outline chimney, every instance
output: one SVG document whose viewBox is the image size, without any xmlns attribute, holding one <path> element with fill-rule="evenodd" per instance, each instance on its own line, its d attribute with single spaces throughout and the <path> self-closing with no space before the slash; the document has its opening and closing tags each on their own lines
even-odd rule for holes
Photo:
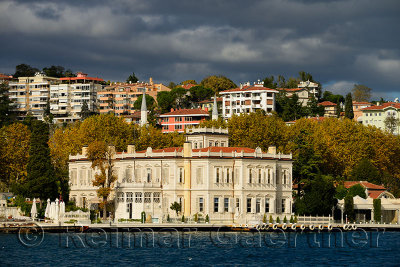
<svg viewBox="0 0 400 267">
<path fill-rule="evenodd" d="M 270 154 L 276 154 L 276 146 L 269 146 L 268 149 L 267 153 Z"/>
<path fill-rule="evenodd" d="M 174 108 L 171 108 L 170 112 L 173 112 L 174 110 Z"/>
<path fill-rule="evenodd" d="M 127 147 L 127 153 L 130 154 L 134 154 L 135 152 L 135 145 L 129 144 Z"/>
<path fill-rule="evenodd" d="M 87 155 L 88 147 L 89 146 L 85 145 L 82 147 L 82 155 L 85 156 Z"/>
<path fill-rule="evenodd" d="M 189 142 L 185 142 L 183 146 L 183 155 L 185 158 L 192 157 L 192 144 Z"/>
<path fill-rule="evenodd" d="M 153 80 L 151 76 L 149 80 L 150 85 L 153 85 Z"/>
</svg>

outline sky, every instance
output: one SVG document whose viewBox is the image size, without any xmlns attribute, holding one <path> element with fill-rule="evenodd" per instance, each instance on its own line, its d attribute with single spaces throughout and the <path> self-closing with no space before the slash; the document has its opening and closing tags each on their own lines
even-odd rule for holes
<svg viewBox="0 0 400 267">
<path fill-rule="evenodd" d="M 347 0 L 343 1 L 323 0 L 272 0 L 268 1 L 242 0 L 115 0 L 111 1 L 101 0 L 43 0 L 39 1 L 23 0 L 0 0 L 0 72 L 14 74 L 16 65 L 23 63 L 39 68 L 54 65 L 59 65 L 110 81 L 124 81 L 133 71 L 141 81 L 152 77 L 155 82 L 170 83 L 193 79 L 198 82 L 210 75 L 225 75 L 237 84 L 248 81 L 253 82 L 271 75 L 298 76 L 299 70 L 311 73 L 316 80 L 322 83 L 323 89 L 342 94 L 349 92 L 355 84 L 363 84 L 373 89 L 373 98 L 383 97 L 390 100 L 400 96 L 400 0 Z"/>
</svg>

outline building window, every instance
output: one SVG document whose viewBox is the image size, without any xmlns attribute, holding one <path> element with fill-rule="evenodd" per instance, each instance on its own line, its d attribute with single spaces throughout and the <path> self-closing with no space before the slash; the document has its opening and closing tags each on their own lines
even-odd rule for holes
<svg viewBox="0 0 400 267">
<path fill-rule="evenodd" d="M 197 143 L 195 141 L 194 146 L 194 148 L 197 149 Z"/>
<path fill-rule="evenodd" d="M 214 199 L 214 212 L 218 212 L 219 208 L 219 199 L 220 198 L 216 197 Z"/>
<path fill-rule="evenodd" d="M 147 182 L 150 183 L 151 183 L 152 178 L 151 175 L 152 177 L 151 169 L 149 168 L 147 168 Z"/>
<path fill-rule="evenodd" d="M 228 212 L 229 210 L 229 198 L 224 198 L 224 212 Z"/>
<path fill-rule="evenodd" d="M 240 211 L 240 199 L 238 198 L 236 198 L 236 205 L 235 206 L 238 212 Z"/>
<path fill-rule="evenodd" d="M 135 203 L 142 203 L 142 192 L 136 192 L 135 195 Z"/>
<path fill-rule="evenodd" d="M 160 203 L 160 192 L 154 192 L 153 195 L 153 202 L 156 203 Z"/>
<path fill-rule="evenodd" d="M 200 197 L 199 200 L 199 212 L 203 212 L 204 210 L 204 201 L 203 197 Z"/>
<path fill-rule="evenodd" d="M 212 147 L 213 146 L 213 142 L 211 140 L 209 143 L 209 147 Z"/>
<path fill-rule="evenodd" d="M 285 213 L 285 199 L 282 199 L 281 201 L 282 209 L 282 213 Z"/>
<path fill-rule="evenodd" d="M 271 169 L 269 169 L 267 170 L 268 174 L 268 178 L 267 183 L 270 184 L 271 182 Z"/>
<path fill-rule="evenodd" d="M 269 198 L 265 198 L 265 213 L 269 213 L 270 211 L 270 202 Z"/>
<path fill-rule="evenodd" d="M 260 168 L 258 171 L 258 183 L 261 184 L 262 180 L 262 171 Z"/>
<path fill-rule="evenodd" d="M 127 199 L 125 200 L 129 203 L 133 201 L 133 193 L 131 192 L 127 192 L 126 195 Z"/>
<path fill-rule="evenodd" d="M 175 125 L 175 130 L 181 130 L 182 129 L 182 125 Z"/>
<path fill-rule="evenodd" d="M 179 183 L 183 183 L 184 178 L 183 177 L 183 168 L 179 168 Z"/>
<path fill-rule="evenodd" d="M 262 199 L 258 198 L 256 200 L 256 213 L 260 213 L 261 211 L 261 200 Z"/>
<path fill-rule="evenodd" d="M 117 202 L 124 202 L 124 193 L 122 192 L 118 192 Z"/>
<path fill-rule="evenodd" d="M 226 171 L 226 182 L 228 183 L 232 182 L 230 180 L 230 170 L 229 167 Z"/>
<path fill-rule="evenodd" d="M 219 168 L 216 168 L 216 183 L 219 183 L 220 181 L 220 177 Z"/>
<path fill-rule="evenodd" d="M 247 213 L 251 213 L 251 203 L 252 199 L 251 198 L 247 198 Z"/>
<path fill-rule="evenodd" d="M 182 121 L 182 117 L 176 117 L 175 120 L 177 122 L 181 122 Z"/>
<path fill-rule="evenodd" d="M 145 192 L 144 195 L 144 203 L 151 203 L 151 192 Z"/>
<path fill-rule="evenodd" d="M 249 169 L 249 182 L 251 185 L 252 181 L 252 171 L 253 170 Z"/>
</svg>

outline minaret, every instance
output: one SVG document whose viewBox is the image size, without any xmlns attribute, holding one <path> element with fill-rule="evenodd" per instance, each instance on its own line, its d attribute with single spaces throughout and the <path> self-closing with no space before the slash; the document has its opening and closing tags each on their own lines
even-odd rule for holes
<svg viewBox="0 0 400 267">
<path fill-rule="evenodd" d="M 146 95 L 144 91 L 143 94 L 141 108 L 141 119 L 140 124 L 141 126 L 145 126 L 147 123 L 147 110 L 146 99 Z"/>
<path fill-rule="evenodd" d="M 217 98 L 215 94 L 214 99 L 212 114 L 212 120 L 218 120 L 218 111 L 217 102 Z"/>
</svg>

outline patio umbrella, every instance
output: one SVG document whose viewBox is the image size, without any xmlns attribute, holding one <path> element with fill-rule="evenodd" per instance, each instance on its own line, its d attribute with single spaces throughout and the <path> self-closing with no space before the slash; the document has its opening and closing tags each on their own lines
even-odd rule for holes
<svg viewBox="0 0 400 267">
<path fill-rule="evenodd" d="M 49 218 L 50 208 L 51 203 L 50 205 L 50 199 L 48 199 L 47 202 L 45 213 L 45 217 L 48 218 Z"/>
<path fill-rule="evenodd" d="M 60 202 L 60 207 L 59 218 L 63 218 L 65 213 L 65 202 L 61 201 L 63 202 Z"/>
<path fill-rule="evenodd" d="M 54 219 L 55 217 L 55 203 L 53 202 L 51 202 L 50 207 L 49 217 L 50 219 Z"/>
<path fill-rule="evenodd" d="M 36 204 L 36 200 L 34 197 L 31 210 L 31 216 L 33 220 L 37 217 L 37 209 Z"/>
<path fill-rule="evenodd" d="M 57 199 L 54 201 L 56 202 L 55 205 L 55 220 L 59 220 L 59 200 Z"/>
</svg>

